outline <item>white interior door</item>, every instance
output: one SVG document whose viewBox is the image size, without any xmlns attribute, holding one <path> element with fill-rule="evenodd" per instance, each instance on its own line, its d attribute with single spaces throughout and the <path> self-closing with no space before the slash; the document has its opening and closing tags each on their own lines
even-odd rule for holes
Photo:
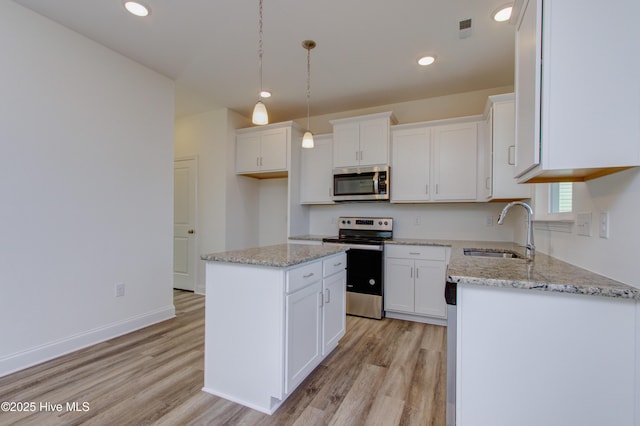
<svg viewBox="0 0 640 426">
<path fill-rule="evenodd" d="M 197 167 L 195 159 L 183 159 L 174 161 L 174 288 L 195 291 L 197 268 L 196 237 L 195 222 L 196 218 L 197 196 L 196 185 Z"/>
</svg>

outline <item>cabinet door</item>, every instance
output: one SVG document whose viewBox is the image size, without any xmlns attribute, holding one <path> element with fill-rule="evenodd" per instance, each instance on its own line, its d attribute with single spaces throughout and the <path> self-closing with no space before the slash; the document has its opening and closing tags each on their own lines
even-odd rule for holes
<svg viewBox="0 0 640 426">
<path fill-rule="evenodd" d="M 253 133 L 247 134 L 238 135 L 236 139 L 236 173 L 257 171 L 260 167 L 260 135 L 257 133 Z"/>
<path fill-rule="evenodd" d="M 334 154 L 334 167 L 350 167 L 359 165 L 360 152 L 359 143 L 359 126 L 357 122 L 355 123 L 348 123 L 338 124 L 333 126 L 333 134 L 334 144 L 333 148 Z"/>
<path fill-rule="evenodd" d="M 433 200 L 442 201 L 449 200 L 458 201 L 467 200 L 472 201 L 476 199 L 477 159 L 477 122 L 439 126 L 432 128 L 432 138 L 434 159 L 433 166 L 433 177 L 432 182 L 435 186 L 435 193 L 432 197 Z"/>
<path fill-rule="evenodd" d="M 261 166 L 260 171 L 283 170 L 287 169 L 287 128 L 280 128 L 262 132 L 261 139 L 260 154 L 261 158 L 260 163 Z"/>
<path fill-rule="evenodd" d="M 359 135 L 360 147 L 360 159 L 359 164 L 363 166 L 368 165 L 389 164 L 389 118 L 377 118 L 375 119 L 367 120 L 360 123 Z"/>
<path fill-rule="evenodd" d="M 515 76 L 516 128 L 516 161 L 515 172 L 516 176 L 520 176 L 535 166 L 540 163 L 540 83 L 541 67 L 540 63 L 541 53 L 541 10 L 542 0 L 525 0 L 522 5 L 523 12 L 516 28 Z"/>
<path fill-rule="evenodd" d="M 492 197 L 493 181 L 492 183 L 493 173 L 493 146 L 492 142 L 493 134 L 493 109 L 490 108 L 486 120 L 478 126 L 478 180 L 477 185 L 478 197 L 478 201 L 484 201 L 488 200 Z"/>
<path fill-rule="evenodd" d="M 430 128 L 425 128 L 401 130 L 392 132 L 392 139 L 391 188 L 391 202 L 406 202 L 425 201 L 429 200 L 429 187 L 430 165 L 431 158 L 430 153 Z"/>
<path fill-rule="evenodd" d="M 317 365 L 321 357 L 321 326 L 322 310 L 321 306 L 322 300 L 322 281 L 316 281 L 315 283 L 286 296 L 286 381 L 285 385 L 286 393 L 290 393 Z"/>
<path fill-rule="evenodd" d="M 493 148 L 492 157 L 492 198 L 497 199 L 506 199 L 531 198 L 531 185 L 523 184 L 518 184 L 515 178 L 515 110 L 513 101 L 503 101 L 494 103 L 492 110 L 492 144 Z"/>
<path fill-rule="evenodd" d="M 346 271 L 344 270 L 323 280 L 323 295 L 324 299 L 323 316 L 323 325 L 322 329 L 323 343 L 322 354 L 325 355 L 337 346 L 340 339 L 344 336 L 346 329 Z"/>
<path fill-rule="evenodd" d="M 391 258 L 386 260 L 385 265 L 385 295 L 384 300 L 385 306 L 385 310 L 414 313 L 414 261 L 412 260 Z"/>
<path fill-rule="evenodd" d="M 316 136 L 314 139 L 314 149 L 301 149 L 301 203 L 306 204 L 332 204 L 332 171 L 333 153 L 332 146 L 333 142 L 331 137 Z"/>
<path fill-rule="evenodd" d="M 415 262 L 415 299 L 414 303 L 415 307 L 415 313 L 427 315 L 433 317 L 446 318 L 446 304 L 444 296 L 444 292 L 446 277 L 446 263 L 441 261 L 435 261 L 421 260 Z"/>
</svg>

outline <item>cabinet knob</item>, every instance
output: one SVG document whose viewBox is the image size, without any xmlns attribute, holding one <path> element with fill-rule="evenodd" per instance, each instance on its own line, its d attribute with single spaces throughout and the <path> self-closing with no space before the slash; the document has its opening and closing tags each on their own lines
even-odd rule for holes
<svg viewBox="0 0 640 426">
<path fill-rule="evenodd" d="M 195 233 L 194 229 L 190 229 L 186 232 L 188 232 L 188 234 L 193 234 Z"/>
</svg>

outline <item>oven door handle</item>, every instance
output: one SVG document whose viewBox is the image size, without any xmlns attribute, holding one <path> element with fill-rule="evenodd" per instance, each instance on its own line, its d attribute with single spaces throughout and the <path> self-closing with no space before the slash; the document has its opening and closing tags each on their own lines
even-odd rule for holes
<svg viewBox="0 0 640 426">
<path fill-rule="evenodd" d="M 323 242 L 323 245 L 338 246 L 343 247 L 347 249 L 361 250 L 382 251 L 384 250 L 384 245 L 359 245 L 355 244 L 339 243 Z"/>
</svg>

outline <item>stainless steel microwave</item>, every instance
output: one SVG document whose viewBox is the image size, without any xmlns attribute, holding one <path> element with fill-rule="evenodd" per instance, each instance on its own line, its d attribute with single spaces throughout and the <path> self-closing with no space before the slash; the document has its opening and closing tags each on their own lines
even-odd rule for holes
<svg viewBox="0 0 640 426">
<path fill-rule="evenodd" d="M 371 166 L 367 167 L 347 168 L 340 168 L 334 169 L 333 176 L 333 201 L 362 201 L 389 200 L 389 181 L 390 171 L 388 166 Z"/>
</svg>

